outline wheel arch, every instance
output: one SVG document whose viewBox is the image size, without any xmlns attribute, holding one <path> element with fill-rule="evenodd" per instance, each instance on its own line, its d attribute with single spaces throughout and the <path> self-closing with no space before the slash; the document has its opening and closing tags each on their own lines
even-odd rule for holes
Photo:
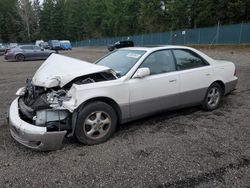
<svg viewBox="0 0 250 188">
<path fill-rule="evenodd" d="M 25 55 L 23 53 L 19 52 L 15 54 L 15 59 L 18 55 L 22 55 L 25 59 Z"/>
<path fill-rule="evenodd" d="M 117 102 L 114 100 L 108 97 L 97 97 L 89 99 L 88 100 L 84 102 L 78 107 L 78 111 L 79 111 L 83 108 L 88 104 L 93 102 L 97 102 L 98 101 L 103 102 L 111 106 L 115 111 L 117 115 L 118 119 L 118 123 L 120 123 L 122 119 L 122 112 Z"/>
<path fill-rule="evenodd" d="M 221 87 L 223 91 L 223 96 L 225 93 L 225 83 L 224 82 L 220 80 L 215 80 L 217 81 L 214 81 L 211 85 L 215 83 L 218 83 Z"/>
</svg>

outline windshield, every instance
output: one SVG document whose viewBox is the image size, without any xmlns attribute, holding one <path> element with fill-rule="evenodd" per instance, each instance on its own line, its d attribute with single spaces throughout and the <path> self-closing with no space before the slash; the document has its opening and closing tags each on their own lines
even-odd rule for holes
<svg viewBox="0 0 250 188">
<path fill-rule="evenodd" d="M 124 76 L 136 63 L 146 51 L 138 50 L 118 50 L 108 55 L 97 62 L 97 64 L 101 65 L 106 66 L 112 69 L 116 72 L 118 77 Z"/>
</svg>

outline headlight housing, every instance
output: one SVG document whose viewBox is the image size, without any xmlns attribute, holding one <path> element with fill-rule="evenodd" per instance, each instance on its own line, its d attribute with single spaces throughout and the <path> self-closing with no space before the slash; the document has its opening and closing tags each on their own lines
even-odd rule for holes
<svg viewBox="0 0 250 188">
<path fill-rule="evenodd" d="M 23 88 L 18 89 L 16 93 L 17 96 L 24 96 L 27 90 L 26 91 L 26 87 L 21 87 Z"/>
</svg>

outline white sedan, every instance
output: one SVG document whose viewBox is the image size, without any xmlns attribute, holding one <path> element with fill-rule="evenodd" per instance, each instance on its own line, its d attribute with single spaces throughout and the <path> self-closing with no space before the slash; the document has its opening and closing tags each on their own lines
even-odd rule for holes
<svg viewBox="0 0 250 188">
<path fill-rule="evenodd" d="M 213 59 L 196 49 L 180 46 L 167 46 L 163 47 L 143 48 L 126 48 L 114 51 L 99 60 L 94 64 L 55 54 L 51 55 L 37 71 L 32 80 L 27 80 L 27 85 L 17 91 L 18 97 L 12 102 L 9 112 L 10 131 L 14 139 L 27 147 L 39 150 L 54 150 L 60 148 L 65 137 L 74 136 L 82 143 L 89 145 L 102 143 L 108 139 L 115 131 L 118 124 L 130 121 L 150 115 L 160 111 L 181 108 L 196 105 L 202 105 L 205 110 L 215 110 L 220 104 L 222 97 L 235 89 L 238 80 L 235 74 L 235 65 L 231 62 Z"/>
</svg>

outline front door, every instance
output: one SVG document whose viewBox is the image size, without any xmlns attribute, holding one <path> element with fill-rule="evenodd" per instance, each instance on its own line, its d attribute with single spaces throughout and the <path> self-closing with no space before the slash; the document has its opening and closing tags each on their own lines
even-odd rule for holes
<svg viewBox="0 0 250 188">
<path fill-rule="evenodd" d="M 176 70 L 176 68 L 172 53 L 170 50 L 162 50 L 153 53 L 148 56 L 139 68 L 146 67 L 150 69 L 150 75 L 143 78 L 132 78 L 129 80 L 130 96 L 130 112 L 131 118 L 133 118 L 146 115 L 146 114 L 151 113 L 165 109 L 171 108 L 180 105 L 179 90 L 180 85 L 179 80 L 179 74 Z"/>
</svg>

